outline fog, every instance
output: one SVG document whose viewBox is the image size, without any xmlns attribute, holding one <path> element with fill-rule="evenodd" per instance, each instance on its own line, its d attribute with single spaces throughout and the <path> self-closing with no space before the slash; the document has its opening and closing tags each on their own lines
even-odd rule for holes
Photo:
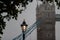
<svg viewBox="0 0 60 40">
<path fill-rule="evenodd" d="M 29 6 L 28 4 L 26 10 L 21 13 L 23 14 L 18 14 L 18 18 L 17 21 L 13 19 L 12 19 L 9 21 L 8 22 L 5 18 L 6 23 L 7 21 L 6 25 L 6 29 L 3 31 L 4 33 L 2 37 L 2 40 L 11 40 L 22 33 L 21 26 L 20 26 L 23 21 L 24 18 L 26 22 L 28 25 L 28 29 L 36 20 L 36 8 L 37 4 L 36 0 L 35 0 L 31 3 L 29 3 Z M 60 34 L 59 36 L 60 32 L 59 29 L 60 31 L 60 22 L 56 22 L 55 28 L 56 30 L 55 29 L 56 33 L 56 40 L 60 40 Z M 36 29 L 30 34 L 32 35 L 30 35 L 25 39 L 28 40 L 37 40 L 37 30 Z M 56 14 L 60 14 L 60 10 L 59 10 L 56 8 L 55 12 L 56 10 Z M 38 3 L 38 4 L 39 5 L 41 2 Z"/>
</svg>

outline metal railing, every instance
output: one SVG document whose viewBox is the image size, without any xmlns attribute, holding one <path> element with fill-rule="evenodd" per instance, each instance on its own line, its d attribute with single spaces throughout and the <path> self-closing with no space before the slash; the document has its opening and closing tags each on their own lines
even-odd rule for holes
<svg viewBox="0 0 60 40">
<path fill-rule="evenodd" d="M 40 22 L 41 24 L 44 18 L 45 19 L 46 19 L 44 16 L 43 19 L 39 19 L 32 25 L 29 27 L 25 33 L 25 37 L 29 36 L 38 26 L 39 28 Z M 23 36 L 22 32 L 21 34 L 13 39 L 14 40 L 22 40 L 23 39 L 22 34 Z M 56 21 L 60 21 L 60 14 L 56 14 Z"/>
<path fill-rule="evenodd" d="M 29 36 L 37 27 L 40 27 L 38 26 L 42 23 L 43 19 L 46 19 L 45 17 L 42 19 L 39 19 L 26 30 L 28 31 L 25 31 L 25 37 Z M 21 34 L 13 39 L 14 40 L 22 40 L 23 39 L 22 34 L 23 36 L 22 32 Z"/>
</svg>

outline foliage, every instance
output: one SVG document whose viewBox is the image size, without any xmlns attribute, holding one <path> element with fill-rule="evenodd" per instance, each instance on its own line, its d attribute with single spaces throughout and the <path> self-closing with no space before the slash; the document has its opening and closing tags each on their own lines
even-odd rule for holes
<svg viewBox="0 0 60 40">
<path fill-rule="evenodd" d="M 16 6 L 19 6 L 20 5 L 22 7 L 26 8 L 26 5 L 30 4 L 28 2 L 32 2 L 33 0 L 0 0 L 0 34 L 3 34 L 3 29 L 5 29 L 6 26 L 6 22 L 4 21 L 5 17 L 9 21 L 12 18 L 14 19 L 17 20 L 17 17 L 18 17 L 18 12 L 20 12 L 21 13 L 23 10 L 22 8 L 20 11 L 18 9 L 16 9 Z M 5 11 L 8 14 L 4 16 L 2 15 Z M 0 38 L 1 38 L 1 35 Z M 22 5 L 22 6 L 21 5 Z"/>
<path fill-rule="evenodd" d="M 8 21 L 12 18 L 16 20 L 17 20 L 18 14 L 19 11 L 20 13 L 24 10 L 21 9 L 21 10 L 16 9 L 16 5 L 17 6 L 21 5 L 19 6 L 26 8 L 26 5 L 28 5 L 30 1 L 31 2 L 34 0 L 0 0 L 0 34 L 3 34 L 3 28 L 4 30 L 6 26 L 6 22 L 4 21 L 5 17 Z M 59 9 L 60 6 L 60 1 L 56 0 L 55 1 L 58 6 Z M 7 15 L 3 16 L 2 14 L 5 12 L 7 12 Z M 47 2 L 50 1 L 50 3 L 54 1 L 52 0 L 46 0 Z M 42 1 L 43 3 L 43 0 L 39 0 Z M 1 37 L 0 36 L 0 38 L 1 38 Z"/>
<path fill-rule="evenodd" d="M 59 0 L 55 0 L 55 1 L 58 7 L 59 10 L 60 8 L 60 1 Z M 54 0 L 46 0 L 48 2 L 52 3 Z M 43 2 L 44 0 L 39 0 Z"/>
</svg>

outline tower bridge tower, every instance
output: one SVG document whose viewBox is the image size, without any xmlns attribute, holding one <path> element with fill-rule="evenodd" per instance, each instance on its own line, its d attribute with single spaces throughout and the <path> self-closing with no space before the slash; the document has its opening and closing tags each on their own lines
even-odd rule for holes
<svg viewBox="0 0 60 40">
<path fill-rule="evenodd" d="M 38 28 L 37 26 L 37 40 L 55 40 L 55 17 L 56 19 L 55 14 L 55 6 L 53 2 L 51 6 L 47 1 L 43 1 L 46 2 L 42 4 L 36 8 L 36 20 L 41 19 L 42 19 L 42 22 Z"/>
</svg>

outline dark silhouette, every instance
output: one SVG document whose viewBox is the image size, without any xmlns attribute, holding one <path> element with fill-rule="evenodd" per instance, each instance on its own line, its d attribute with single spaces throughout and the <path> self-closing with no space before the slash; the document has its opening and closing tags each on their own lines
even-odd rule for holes
<svg viewBox="0 0 60 40">
<path fill-rule="evenodd" d="M 20 2 L 22 6 L 20 6 L 26 8 L 26 5 L 28 5 L 28 2 L 32 2 L 34 0 L 0 0 L 0 34 L 3 34 L 3 28 L 4 30 L 6 26 L 6 22 L 4 21 L 5 17 L 8 21 L 12 18 L 16 20 L 17 20 L 18 14 L 19 11 L 21 13 L 23 10 L 18 11 L 15 6 L 15 5 L 18 6 Z M 3 16 L 2 17 L 3 12 L 7 12 L 7 15 Z M 1 39 L 1 35 L 0 37 Z M 11 2 L 12 2 L 12 3 L 11 4 Z"/>
</svg>

